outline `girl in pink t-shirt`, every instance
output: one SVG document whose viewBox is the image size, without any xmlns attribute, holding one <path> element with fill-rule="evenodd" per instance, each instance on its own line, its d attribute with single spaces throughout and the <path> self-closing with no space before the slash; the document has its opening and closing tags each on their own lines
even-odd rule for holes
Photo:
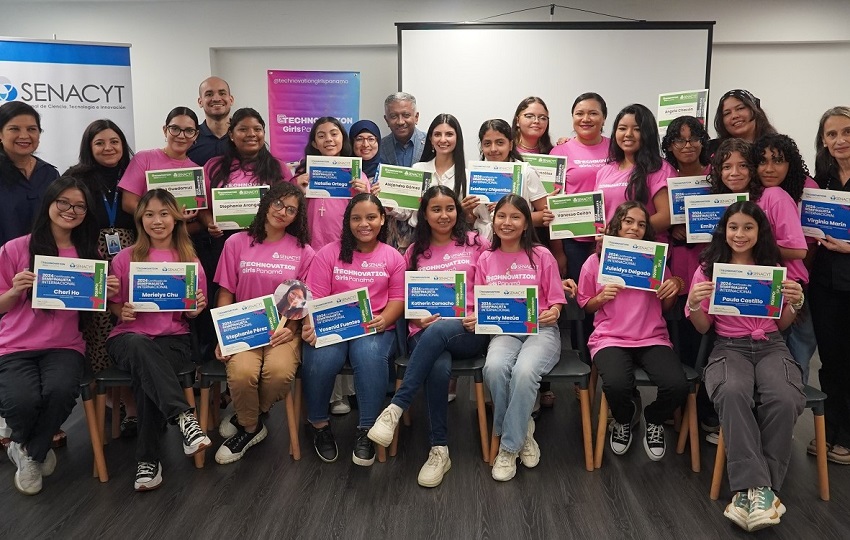
<svg viewBox="0 0 850 540">
<path fill-rule="evenodd" d="M 719 416 L 728 459 L 728 475 L 733 497 L 723 514 L 746 531 L 752 531 L 777 524 L 785 510 L 776 493 L 782 486 L 790 459 L 794 425 L 805 404 L 800 366 L 792 358 L 780 333 L 792 324 L 804 302 L 802 285 L 790 279 L 782 281 L 781 290 L 784 304 L 779 319 L 726 315 L 711 315 L 707 313 L 714 288 L 712 280 L 715 263 L 778 266 L 780 257 L 766 214 L 752 201 L 735 202 L 726 210 L 712 236 L 711 242 L 701 257 L 701 267 L 694 275 L 685 311 L 697 330 L 704 334 L 714 327 L 717 337 L 704 372 L 704 383 Z"/>
<path fill-rule="evenodd" d="M 353 153 L 348 133 L 339 120 L 333 117 L 321 117 L 313 124 L 305 150 L 305 157 L 295 170 L 295 177 L 291 181 L 306 190 L 308 179 L 306 172 L 306 156 L 333 156 L 352 157 Z M 339 241 L 341 237 L 343 217 L 348 201 L 344 199 L 330 198 L 308 198 L 307 203 L 307 218 L 313 246 L 318 249 L 333 242 Z M 360 179 L 352 181 L 352 190 L 361 193 L 370 192 L 370 181 L 362 171 Z"/>
<path fill-rule="evenodd" d="M 42 491 L 42 476 L 50 476 L 56 465 L 56 457 L 51 448 L 52 439 L 75 406 L 85 363 L 85 345 L 81 334 L 82 320 L 79 311 L 35 309 L 32 305 L 32 290 L 37 277 L 33 272 L 35 255 L 91 259 L 101 259 L 97 246 L 98 226 L 91 209 L 95 203 L 84 183 L 70 176 L 63 176 L 51 183 L 45 190 L 31 234 L 11 240 L 0 248 L 0 348 L 0 413 L 12 432 L 8 455 L 17 468 L 14 477 L 14 486 L 24 494 L 33 495 Z M 110 278 L 106 282 L 109 295 L 117 290 L 117 280 Z"/>
<path fill-rule="evenodd" d="M 409 406 L 419 389 L 424 383 L 431 428 L 430 435 L 431 450 L 427 461 L 420 470 L 417 483 L 424 487 L 437 487 L 451 466 L 447 444 L 447 407 L 452 360 L 479 356 L 486 350 L 487 336 L 475 334 L 463 325 L 463 318 L 445 318 L 435 315 L 410 321 L 409 347 L 412 351 L 404 378 L 391 403 L 378 417 L 368 434 L 370 439 L 383 446 L 389 446 L 401 415 Z M 409 246 L 406 255 L 409 270 L 424 272 L 450 271 L 466 273 L 466 311 L 474 311 L 473 291 L 477 262 L 480 256 L 489 246 L 488 242 L 470 229 L 463 216 L 461 201 L 448 186 L 437 185 L 429 188 L 423 196 L 418 212 L 413 244 Z"/>
<path fill-rule="evenodd" d="M 403 316 L 405 260 L 399 252 L 384 242 L 386 214 L 381 202 L 373 194 L 359 193 L 349 201 L 344 213 L 342 239 L 325 246 L 316 253 L 307 280 L 308 286 L 315 299 L 367 287 L 373 319 L 366 323 L 368 335 L 316 348 L 316 333 L 309 320 L 302 326 L 303 352 L 303 378 L 309 421 L 312 425 L 314 448 L 324 462 L 334 462 L 338 457 L 338 449 L 328 421 L 328 405 L 332 392 L 335 378 L 347 360 L 354 369 L 354 379 L 360 414 L 352 460 L 359 466 L 372 466 L 376 450 L 366 434 L 374 423 L 385 395 L 388 376 L 388 365 L 396 350 L 395 324 Z"/>
<path fill-rule="evenodd" d="M 306 280 L 314 253 L 309 244 L 304 197 L 299 188 L 289 183 L 276 183 L 261 199 L 257 215 L 247 231 L 240 232 L 227 239 L 214 279 L 220 286 L 216 307 L 220 307 L 274 293 L 281 284 L 289 280 Z M 235 413 L 223 420 L 219 431 L 227 438 L 216 453 L 215 458 L 219 464 L 232 463 L 242 458 L 247 449 L 260 442 L 267 436 L 268 431 L 260 416 L 267 413 L 273 404 L 285 397 L 295 376 L 301 354 L 301 323 L 304 313 L 300 312 L 286 320 L 282 319 L 269 345 L 228 356 L 221 356 L 220 346 L 216 345 L 216 357 L 225 364 Z"/>
<path fill-rule="evenodd" d="M 498 481 L 508 481 L 516 475 L 516 460 L 518 456 L 526 467 L 534 467 L 539 463 L 540 453 L 539 447 L 533 436 L 535 425 L 531 415 L 542 376 L 549 372 L 559 361 L 561 345 L 557 320 L 566 301 L 560 279 L 557 264 L 551 253 L 538 242 L 532 223 L 531 211 L 525 199 L 513 193 L 500 199 L 494 210 L 494 234 L 492 248 L 480 256 L 475 275 L 475 284 L 493 286 L 516 285 L 537 285 L 538 315 L 537 334 L 523 335 L 500 334 L 493 337 L 488 348 L 483 376 L 491 393 L 494 408 L 493 434 L 502 438 L 492 472 L 493 478 Z M 475 326 L 475 318 L 469 317 L 464 323 L 468 328 Z"/>
<path fill-rule="evenodd" d="M 634 397 L 635 390 L 634 367 L 642 367 L 658 388 L 657 399 L 643 410 L 645 424 L 644 449 L 651 460 L 657 461 L 663 458 L 666 448 L 663 424 L 684 401 L 688 391 L 688 384 L 679 360 L 672 348 L 662 311 L 672 308 L 682 287 L 681 279 L 670 276 L 669 270 L 665 269 L 665 278 L 656 292 L 626 288 L 622 285 L 598 283 L 600 256 L 596 254 L 588 258 L 583 267 L 578 287 L 578 303 L 589 313 L 595 314 L 593 331 L 588 342 L 591 357 L 603 382 L 603 389 L 615 421 L 608 439 L 610 448 L 617 455 L 626 454 L 632 442 L 632 430 L 639 413 Z M 647 209 L 638 201 L 628 201 L 618 206 L 607 226 L 605 234 L 627 239 L 654 241 L 654 232 Z"/>
<path fill-rule="evenodd" d="M 206 276 L 198 261 L 186 228 L 186 223 L 174 197 L 163 189 L 153 189 L 143 195 L 135 212 L 137 239 L 135 244 L 121 251 L 113 260 L 109 271 L 120 280 L 119 290 L 109 298 L 109 309 L 119 321 L 107 341 L 107 350 L 117 367 L 130 372 L 138 410 L 138 435 L 136 448 L 137 470 L 134 487 L 137 492 L 156 489 L 162 482 L 159 442 L 161 426 L 166 422 L 179 425 L 182 434 L 184 454 L 191 456 L 204 451 L 212 442 L 201 430 L 194 414 L 194 403 L 187 403 L 176 373 L 191 360 L 191 351 L 188 319 L 195 319 L 205 307 Z M 194 310 L 178 312 L 137 312 L 129 299 L 129 272 L 131 262 L 195 262 L 198 270 L 197 301 Z"/>
</svg>

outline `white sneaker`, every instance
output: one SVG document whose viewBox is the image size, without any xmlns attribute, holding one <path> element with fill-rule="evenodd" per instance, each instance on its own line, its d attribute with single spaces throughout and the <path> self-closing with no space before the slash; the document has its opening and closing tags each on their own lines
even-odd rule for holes
<svg viewBox="0 0 850 540">
<path fill-rule="evenodd" d="M 162 482 L 162 470 L 159 462 L 138 462 L 137 467 L 137 473 L 135 478 L 134 487 L 135 491 L 139 492 L 152 490 L 157 488 Z"/>
<path fill-rule="evenodd" d="M 418 484 L 423 487 L 436 487 L 441 483 L 444 476 L 451 468 L 451 463 L 447 446 L 433 446 L 430 451 L 428 459 L 420 470 L 418 477 Z"/>
<path fill-rule="evenodd" d="M 705 437 L 705 439 L 707 442 L 716 446 L 719 444 L 719 434 L 717 433 L 713 433 L 709 432 Z"/>
<path fill-rule="evenodd" d="M 192 456 L 203 451 L 212 444 L 208 436 L 201 430 L 196 418 L 192 412 L 184 412 L 179 415 L 177 423 L 182 434 L 183 442 L 183 447 L 185 455 Z"/>
<path fill-rule="evenodd" d="M 32 459 L 19 444 L 13 441 L 8 445 L 7 454 L 10 459 L 16 466 L 17 470 L 14 476 L 14 484 L 18 491 L 27 495 L 34 495 L 39 493 L 42 488 L 42 477 L 40 464 Z"/>
<path fill-rule="evenodd" d="M 41 474 L 43 477 L 47 477 L 53 474 L 57 464 L 57 460 L 56 455 L 53 449 L 49 449 L 44 462 L 40 464 Z"/>
<path fill-rule="evenodd" d="M 540 451 L 538 443 L 535 440 L 533 436 L 535 431 L 535 423 L 533 419 L 529 419 L 527 430 L 527 435 L 519 454 L 520 459 L 523 465 L 528 468 L 532 468 L 538 465 L 540 460 Z"/>
<path fill-rule="evenodd" d="M 219 427 L 219 431 L 220 435 L 226 439 L 235 436 L 239 428 L 238 420 L 235 412 L 224 417 L 220 423 Z"/>
<path fill-rule="evenodd" d="M 351 407 L 347 401 L 345 397 L 343 399 L 335 401 L 331 403 L 330 410 L 331 414 L 338 415 L 343 415 L 347 414 L 351 412 Z"/>
<path fill-rule="evenodd" d="M 391 443 L 398 423 L 403 411 L 398 405 L 390 404 L 377 418 L 374 425 L 370 428 L 367 435 L 370 440 L 384 447 L 388 447 Z"/>
<path fill-rule="evenodd" d="M 514 452 L 510 452 L 500 449 L 492 469 L 492 476 L 494 480 L 501 481 L 509 481 L 516 475 L 516 461 L 519 453 Z"/>
</svg>

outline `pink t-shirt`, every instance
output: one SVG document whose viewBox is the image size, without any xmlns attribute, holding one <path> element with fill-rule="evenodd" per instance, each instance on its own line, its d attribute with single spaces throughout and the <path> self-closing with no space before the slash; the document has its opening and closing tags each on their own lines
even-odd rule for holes
<svg viewBox="0 0 850 540">
<path fill-rule="evenodd" d="M 474 313 L 474 289 L 476 269 L 476 265 L 481 255 L 489 249 L 489 241 L 475 232 L 468 232 L 466 243 L 471 245 L 458 246 L 454 240 L 444 246 L 437 246 L 431 245 L 428 251 L 418 257 L 417 266 L 417 271 L 449 271 L 453 272 L 466 271 L 466 305 L 468 313 Z M 406 250 L 405 259 L 408 267 L 413 248 L 413 243 Z M 413 335 L 422 330 L 417 326 L 409 323 L 409 334 Z M 475 245 L 476 237 L 480 245 Z"/>
<path fill-rule="evenodd" d="M 350 199 L 326 198 L 306 198 L 308 225 L 311 237 L 311 245 L 317 250 L 341 239 L 342 227 L 344 213 Z M 361 171 L 361 180 L 370 186 L 368 177 Z M 290 181 L 295 182 L 294 178 Z"/>
<path fill-rule="evenodd" d="M 779 246 L 790 249 L 807 249 L 807 243 L 802 231 L 798 208 L 792 197 L 779 186 L 765 188 L 763 194 L 756 203 L 766 214 L 771 225 L 772 231 Z M 787 275 L 788 279 L 808 282 L 808 272 L 803 263 L 802 259 L 782 261 L 788 270 Z"/>
<path fill-rule="evenodd" d="M 110 333 L 110 338 L 120 334 L 132 332 L 150 337 L 154 337 L 185 334 L 189 333 L 189 324 L 183 316 L 185 312 L 137 312 L 135 321 L 128 322 L 119 322 Z M 129 276 L 132 246 L 118 253 L 109 265 L 109 273 L 118 277 L 119 281 L 119 289 L 117 294 L 109 298 L 109 302 L 122 305 L 129 300 Z M 177 254 L 172 250 L 151 249 L 146 262 L 177 262 Z M 196 259 L 198 271 L 198 290 L 206 294 L 207 290 L 206 276 L 202 266 Z"/>
<path fill-rule="evenodd" d="M 18 299 L 0 319 L 0 356 L 17 352 L 52 349 L 70 349 L 85 354 L 85 345 L 79 327 L 79 312 L 70 310 L 55 310 L 33 309 L 29 291 L 21 294 Z M 0 294 L 4 294 L 12 288 L 12 282 L 15 275 L 31 267 L 29 250 L 30 234 L 9 241 L 0 248 Z M 75 248 L 59 249 L 58 256 L 74 258 L 78 256 Z"/>
<path fill-rule="evenodd" d="M 399 252 L 387 244 L 379 242 L 374 250 L 368 254 L 354 251 L 351 264 L 340 260 L 340 241 L 323 246 L 315 255 L 307 279 L 307 285 L 315 299 L 364 287 L 368 288 L 373 316 L 379 315 L 385 308 L 389 301 L 404 301 L 404 274 L 406 267 L 404 258 Z"/>
<path fill-rule="evenodd" d="M 494 251 L 488 250 L 479 256 L 475 277 L 475 285 L 538 285 L 538 308 L 540 313 L 556 304 L 566 304 L 566 300 L 559 274 L 557 263 L 552 255 L 544 246 L 536 245 L 532 251 L 536 268 L 531 265 L 525 250 L 521 250 L 517 252 L 505 252 L 500 249 Z"/>
<path fill-rule="evenodd" d="M 730 338 L 751 337 L 756 340 L 767 340 L 766 334 L 778 331 L 775 319 L 726 315 L 712 315 L 708 314 L 710 298 L 706 298 L 702 301 L 701 305 L 710 322 L 714 324 L 716 333 L 720 336 Z M 692 280 L 692 287 L 699 283 L 710 281 L 703 272 L 701 268 L 697 268 Z M 686 317 L 691 318 L 686 305 L 685 310 Z"/>
<path fill-rule="evenodd" d="M 807 176 L 804 182 L 804 188 L 820 189 L 820 186 L 811 178 Z M 813 249 L 813 246 L 818 243 L 817 238 L 807 236 L 805 237 L 808 249 Z M 802 200 L 798 204 L 798 213 L 801 214 L 802 210 Z"/>
<path fill-rule="evenodd" d="M 567 164 L 566 193 L 570 194 L 593 191 L 596 183 L 596 175 L 598 170 L 606 164 L 610 141 L 606 136 L 597 145 L 585 145 L 576 137 L 560 145 L 555 146 L 549 154 L 568 157 Z"/>
<path fill-rule="evenodd" d="M 678 295 L 687 295 L 690 287 L 690 281 L 694 273 L 699 266 L 699 257 L 701 253 L 708 245 L 704 243 L 698 244 L 674 245 L 670 244 L 668 265 L 673 275 L 681 278 L 684 282 L 684 286 Z M 701 173 L 707 176 L 711 169 L 710 165 L 706 165 Z"/>
<path fill-rule="evenodd" d="M 594 315 L 594 329 L 588 341 L 588 347 L 592 359 L 599 350 L 609 347 L 619 347 L 634 348 L 660 345 L 672 348 L 662 310 L 662 303 L 654 292 L 627 288 L 618 292 L 614 299 L 602 305 Z M 578 287 L 578 304 L 583 307 L 605 288 L 597 282 L 600 260 L 596 254 L 587 259 L 582 267 Z M 670 278 L 669 270 L 665 269 L 664 279 Z"/>
<path fill-rule="evenodd" d="M 299 248 L 296 238 L 288 234 L 276 242 L 251 243 L 253 238 L 244 231 L 235 234 L 226 240 L 217 268 L 214 281 L 235 295 L 235 301 L 239 302 L 274 293 L 276 288 L 285 281 L 292 279 L 305 280 L 314 256 L 314 250 L 308 245 Z"/>
<path fill-rule="evenodd" d="M 240 168 L 231 172 L 227 184 L 219 187 L 245 187 L 261 185 L 270 185 L 263 181 L 258 181 L 252 168 L 244 169 Z M 204 175 L 205 187 L 208 201 L 212 200 L 211 190 L 212 188 L 211 182 L 214 165 L 216 168 L 223 158 L 220 155 L 209 160 L 204 166 Z M 293 176 L 288 166 L 285 162 L 278 160 L 280 164 L 282 172 L 282 180 L 287 181 L 291 181 Z M 235 159 L 231 166 L 233 166 L 237 163 Z"/>
<path fill-rule="evenodd" d="M 119 182 L 118 187 L 125 191 L 132 193 L 140 197 L 147 192 L 146 175 L 147 171 L 198 167 L 198 165 L 188 158 L 181 160 L 172 159 L 161 149 L 151 149 L 137 152 L 130 161 Z"/>
</svg>

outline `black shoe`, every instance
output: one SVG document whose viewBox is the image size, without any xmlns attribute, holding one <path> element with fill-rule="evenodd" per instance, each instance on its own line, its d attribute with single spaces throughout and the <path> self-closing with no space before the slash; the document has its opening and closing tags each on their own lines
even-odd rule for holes
<svg viewBox="0 0 850 540">
<path fill-rule="evenodd" d="M 338 448 L 331 430 L 330 425 L 320 428 L 311 427 L 313 434 L 313 444 L 317 454 L 324 462 L 329 463 L 335 462 L 338 457 Z"/>
<path fill-rule="evenodd" d="M 248 449 L 265 439 L 268 433 L 267 429 L 263 423 L 258 420 L 258 425 L 256 431 L 252 433 L 248 433 L 244 428 L 240 427 L 236 434 L 227 439 L 218 450 L 215 455 L 216 462 L 220 464 L 227 464 L 237 461 L 242 458 Z"/>
<path fill-rule="evenodd" d="M 368 429 L 364 428 L 358 428 L 352 457 L 353 463 L 362 466 L 370 466 L 374 463 L 376 454 L 373 442 L 367 437 Z"/>
<path fill-rule="evenodd" d="M 700 424 L 702 429 L 707 433 L 719 433 L 720 427 L 719 418 L 715 415 L 711 415 L 701 420 Z"/>
<path fill-rule="evenodd" d="M 138 430 L 138 418 L 135 416 L 128 416 L 121 421 L 120 426 L 120 438 L 131 438 L 137 436 Z"/>
</svg>

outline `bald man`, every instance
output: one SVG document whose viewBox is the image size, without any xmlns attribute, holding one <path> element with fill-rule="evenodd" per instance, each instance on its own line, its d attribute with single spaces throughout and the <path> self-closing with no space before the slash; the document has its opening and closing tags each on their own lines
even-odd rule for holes
<svg viewBox="0 0 850 540">
<path fill-rule="evenodd" d="M 227 82 L 219 77 L 209 77 L 200 84 L 198 103 L 204 111 L 205 119 L 201 124 L 199 134 L 194 144 L 188 151 L 189 158 L 194 162 L 202 166 L 210 159 L 223 153 L 229 125 L 230 113 L 234 100 Z"/>
</svg>

